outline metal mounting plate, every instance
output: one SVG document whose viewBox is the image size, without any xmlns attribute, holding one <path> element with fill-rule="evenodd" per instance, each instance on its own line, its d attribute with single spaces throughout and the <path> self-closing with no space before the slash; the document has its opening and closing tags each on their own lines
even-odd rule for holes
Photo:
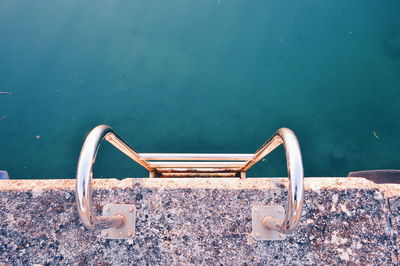
<svg viewBox="0 0 400 266">
<path fill-rule="evenodd" d="M 135 206 L 127 204 L 106 204 L 103 208 L 103 216 L 112 216 L 120 214 L 125 217 L 125 223 L 123 227 L 119 228 L 109 228 L 101 231 L 100 237 L 106 239 L 132 239 L 135 234 L 136 210 Z"/>
<path fill-rule="evenodd" d="M 266 228 L 263 224 L 263 219 L 267 216 L 271 216 L 276 219 L 283 220 L 285 216 L 285 210 L 283 207 L 279 206 L 257 205 L 253 205 L 252 208 L 252 232 L 251 234 L 255 240 L 286 240 L 286 235 L 275 230 L 270 230 Z"/>
</svg>

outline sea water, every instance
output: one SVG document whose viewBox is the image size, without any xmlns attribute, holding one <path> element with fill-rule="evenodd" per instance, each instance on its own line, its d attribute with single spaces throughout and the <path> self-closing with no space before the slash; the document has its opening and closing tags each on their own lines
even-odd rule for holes
<svg viewBox="0 0 400 266">
<path fill-rule="evenodd" d="M 335 0 L 280 1 L 266 0 L 168 0 L 36 0 L 0 0 L 0 91 L 9 93 L 0 95 L 0 170 L 7 170 L 12 178 L 74 178 L 80 149 L 86 135 L 95 125 L 108 124 L 139 152 L 164 152 L 253 153 L 280 127 L 289 127 L 295 132 L 301 145 L 306 176 L 343 176 L 354 170 L 400 168 L 400 0 Z M 148 173 L 106 143 L 100 150 L 95 170 L 95 177 L 143 177 Z M 286 176 L 284 153 L 281 147 L 250 171 L 251 176 Z"/>
</svg>

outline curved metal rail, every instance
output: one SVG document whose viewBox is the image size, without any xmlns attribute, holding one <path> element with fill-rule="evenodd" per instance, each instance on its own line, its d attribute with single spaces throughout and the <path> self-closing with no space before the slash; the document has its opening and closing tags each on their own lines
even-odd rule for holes
<svg viewBox="0 0 400 266">
<path fill-rule="evenodd" d="M 246 165 L 241 171 L 246 171 L 253 165 L 259 161 L 280 145 L 283 144 L 285 151 L 289 183 L 288 194 L 288 202 L 286 208 L 285 216 L 284 220 L 276 220 L 272 217 L 266 217 L 263 222 L 264 226 L 271 230 L 277 230 L 282 233 L 286 234 L 294 231 L 298 224 L 301 216 L 304 197 L 304 174 L 300 147 L 294 132 L 287 128 L 281 128 L 256 152 L 253 160 Z"/>
<path fill-rule="evenodd" d="M 129 157 L 147 169 L 151 170 L 147 162 L 142 160 L 137 153 L 108 126 L 104 125 L 100 125 L 92 130 L 87 137 L 83 145 L 78 162 L 76 184 L 76 200 L 78 208 L 78 212 L 81 219 L 86 228 L 91 229 L 104 229 L 112 227 L 117 228 L 123 226 L 125 222 L 123 215 L 118 215 L 110 217 L 97 217 L 94 210 L 92 200 L 92 189 L 91 182 L 93 175 L 93 168 L 98 150 L 103 140 L 105 139 Z"/>
<path fill-rule="evenodd" d="M 296 137 L 290 129 L 281 128 L 254 154 L 182 154 L 138 153 L 131 147 L 108 126 L 100 125 L 93 129 L 86 138 L 80 154 L 77 171 L 76 192 L 76 198 L 79 216 L 86 228 L 93 229 L 120 228 L 125 224 L 125 218 L 121 215 L 106 217 L 97 217 L 94 211 L 92 200 L 91 180 L 93 176 L 93 168 L 99 147 L 104 139 L 110 143 L 133 160 L 151 172 L 149 177 L 154 177 L 155 173 L 161 176 L 184 176 L 184 172 L 191 176 L 214 176 L 227 177 L 239 174 L 244 179 L 247 170 L 280 145 L 284 145 L 286 155 L 289 185 L 288 202 L 286 208 L 286 217 L 282 220 L 277 220 L 272 217 L 266 217 L 263 222 L 264 226 L 270 230 L 276 230 L 282 233 L 290 233 L 296 229 L 301 215 L 304 196 L 303 179 L 304 175 L 300 148 Z M 173 160 L 188 161 L 203 161 L 201 162 L 170 162 Z M 203 162 L 209 160 L 214 160 L 214 162 Z"/>
</svg>

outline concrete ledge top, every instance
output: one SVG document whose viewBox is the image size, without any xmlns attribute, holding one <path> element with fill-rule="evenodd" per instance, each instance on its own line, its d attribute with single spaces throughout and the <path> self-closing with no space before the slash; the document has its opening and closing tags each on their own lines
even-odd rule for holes
<svg viewBox="0 0 400 266">
<path fill-rule="evenodd" d="M 289 183 L 288 178 L 248 178 L 244 180 L 237 178 L 142 178 L 126 178 L 122 180 L 111 178 L 109 179 L 92 179 L 92 185 L 93 189 L 117 189 L 130 188 L 135 184 L 145 188 L 154 188 L 177 189 L 187 188 L 198 189 L 231 189 L 229 190 L 240 189 L 269 190 L 279 188 L 283 185 L 287 187 Z M 400 184 L 377 184 L 364 178 L 322 177 L 314 177 L 312 178 L 305 178 L 305 190 L 316 191 L 323 189 L 334 190 L 359 189 L 377 189 L 386 197 L 400 196 Z M 20 179 L 18 180 L 0 180 L 0 191 L 20 191 L 43 190 L 75 190 L 75 179 L 56 179 L 42 180 Z"/>
<path fill-rule="evenodd" d="M 44 180 L 0 180 L 0 265 L 150 265 L 350 265 L 400 265 L 400 184 L 377 184 L 365 178 L 347 178 L 306 178 L 303 209 L 298 229 L 281 241 L 256 241 L 252 236 L 252 208 L 257 205 L 275 205 L 286 206 L 288 178 L 250 178 L 243 180 L 236 178 L 128 178 L 120 181 L 116 179 L 93 179 L 93 201 L 95 210 L 99 216 L 103 206 L 108 203 L 135 205 L 137 212 L 134 238 L 129 240 L 108 240 L 100 238 L 98 230 L 88 230 L 83 227 L 76 210 L 74 179 Z"/>
</svg>

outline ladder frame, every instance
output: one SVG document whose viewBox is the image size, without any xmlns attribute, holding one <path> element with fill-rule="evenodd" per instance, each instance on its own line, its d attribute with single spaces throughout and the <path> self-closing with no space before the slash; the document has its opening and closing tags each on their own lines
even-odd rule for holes
<svg viewBox="0 0 400 266">
<path fill-rule="evenodd" d="M 92 229 L 121 228 L 125 223 L 125 217 L 120 215 L 97 217 L 93 206 L 91 181 L 93 177 L 93 169 L 99 147 L 104 139 L 150 172 L 150 177 L 154 177 L 164 171 L 168 172 L 171 176 L 201 176 L 205 174 L 215 177 L 221 177 L 234 169 L 237 174 L 243 179 L 247 176 L 245 172 L 280 145 L 283 144 L 285 151 L 289 183 L 288 192 L 288 203 L 286 207 L 285 218 L 277 223 L 271 223 L 271 217 L 266 217 L 266 227 L 270 227 L 282 233 L 289 233 L 295 230 L 300 219 L 304 197 L 304 173 L 300 148 L 295 134 L 289 128 L 281 128 L 253 154 L 212 154 L 150 153 L 138 153 L 131 147 L 107 125 L 101 125 L 94 128 L 87 136 L 81 151 L 78 163 L 76 185 L 76 199 L 79 215 L 85 227 Z M 162 162 L 154 161 L 162 158 Z M 203 160 L 214 160 L 207 162 Z"/>
</svg>

